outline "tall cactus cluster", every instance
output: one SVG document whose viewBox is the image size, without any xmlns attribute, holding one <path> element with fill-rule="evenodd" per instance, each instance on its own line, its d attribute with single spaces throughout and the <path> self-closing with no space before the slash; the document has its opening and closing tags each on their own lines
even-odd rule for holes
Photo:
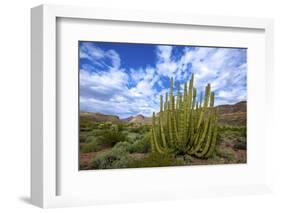
<svg viewBox="0 0 281 213">
<path fill-rule="evenodd" d="M 170 79 L 170 92 L 165 94 L 165 99 L 163 102 L 163 96 L 160 94 L 160 110 L 158 114 L 153 113 L 153 118 L 151 132 L 151 142 L 152 152 L 165 153 L 172 153 L 178 155 L 188 154 L 200 158 L 207 158 L 211 156 L 215 149 L 217 138 L 217 118 L 214 106 L 214 92 L 211 92 L 211 85 L 209 84 L 205 87 L 204 99 L 201 92 L 199 101 L 197 101 L 197 91 L 194 87 L 194 75 L 192 74 L 189 84 L 185 83 L 183 93 L 181 91 L 180 84 L 177 85 L 177 95 L 174 95 L 173 88 L 173 78 Z"/>
</svg>

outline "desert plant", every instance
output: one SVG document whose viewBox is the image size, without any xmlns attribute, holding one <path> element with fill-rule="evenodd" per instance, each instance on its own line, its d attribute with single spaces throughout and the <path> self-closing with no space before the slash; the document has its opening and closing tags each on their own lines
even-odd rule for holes
<svg viewBox="0 0 281 213">
<path fill-rule="evenodd" d="M 216 151 L 216 155 L 221 158 L 222 158 L 227 162 L 234 162 L 235 158 L 235 151 L 233 149 L 225 147 L 217 147 L 215 151 Z"/>
<path fill-rule="evenodd" d="M 100 140 L 101 142 L 99 143 L 106 145 L 113 146 L 117 143 L 121 141 L 126 141 L 127 139 L 126 135 L 122 132 L 118 131 L 118 129 L 109 129 L 107 130 L 101 130 L 97 132 L 96 132 L 95 136 L 97 136 Z"/>
<path fill-rule="evenodd" d="M 86 144 L 82 146 L 81 151 L 83 153 L 94 152 L 98 151 L 102 149 L 101 145 L 96 141 L 92 140 L 94 141 L 87 143 Z"/>
<path fill-rule="evenodd" d="M 178 84 L 177 96 L 174 96 L 173 89 L 173 78 L 170 79 L 170 94 L 166 93 L 164 105 L 163 102 L 163 96 L 160 94 L 160 110 L 157 116 L 153 112 L 153 118 L 151 132 L 151 141 L 152 151 L 162 154 L 166 153 L 183 154 L 187 154 L 202 158 L 208 158 L 214 151 L 217 139 L 217 117 L 214 108 L 214 92 L 211 92 L 211 84 L 206 85 L 204 99 L 201 93 L 200 100 L 197 102 L 197 90 L 193 87 L 194 75 L 192 74 L 187 90 L 187 81 L 184 85 L 183 95 L 180 89 L 180 85 Z"/>
<path fill-rule="evenodd" d="M 90 135 L 86 137 L 85 142 L 86 143 L 97 142 L 95 141 L 100 140 L 96 138 L 99 138 L 91 135 Z"/>
<path fill-rule="evenodd" d="M 92 160 L 91 164 L 92 168 L 97 169 L 104 169 L 123 168 L 127 168 L 130 163 L 131 163 L 132 159 L 129 155 L 128 151 L 127 153 L 123 148 L 114 148 L 112 149 L 99 154 Z"/>
<path fill-rule="evenodd" d="M 79 143 L 85 143 L 88 136 L 88 133 L 86 132 L 80 132 L 79 137 Z"/>
<path fill-rule="evenodd" d="M 127 138 L 129 142 L 134 143 L 140 136 L 140 134 L 132 132 L 128 132 L 127 134 Z"/>
<path fill-rule="evenodd" d="M 239 143 L 234 144 L 233 148 L 235 149 L 242 150 L 246 150 L 247 148 L 247 147 L 246 143 L 241 142 L 237 142 Z"/>
<path fill-rule="evenodd" d="M 142 134 L 148 132 L 149 132 L 150 128 L 150 127 L 151 126 L 147 125 L 143 124 L 145 125 L 135 126 L 134 128 L 134 126 L 130 128 L 130 132 L 132 132 Z"/>
<path fill-rule="evenodd" d="M 128 151 L 132 148 L 130 147 L 133 145 L 126 141 L 122 141 L 124 142 L 118 142 L 118 143 L 114 145 L 113 149 L 121 149 L 127 151 L 125 152 L 130 152 Z"/>
<path fill-rule="evenodd" d="M 129 149 L 130 154 L 131 153 L 136 153 L 134 152 L 141 153 L 147 153 L 151 150 L 150 139 L 150 134 L 148 133 L 146 133 L 141 139 L 136 141 L 132 144 L 131 145 Z"/>
<path fill-rule="evenodd" d="M 177 166 L 184 165 L 184 161 L 181 159 L 176 158 L 172 155 L 167 153 L 163 154 L 161 154 L 156 152 L 148 154 L 146 157 L 145 157 L 141 159 L 136 159 L 131 162 L 128 166 L 128 167 L 133 168 L 152 167 L 156 167 L 173 166 Z"/>
</svg>

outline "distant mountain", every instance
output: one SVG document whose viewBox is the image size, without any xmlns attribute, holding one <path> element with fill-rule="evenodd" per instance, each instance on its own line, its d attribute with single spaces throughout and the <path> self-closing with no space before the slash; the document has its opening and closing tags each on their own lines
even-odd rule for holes
<svg viewBox="0 0 281 213">
<path fill-rule="evenodd" d="M 218 120 L 219 124 L 238 125 L 246 125 L 247 111 L 247 103 L 246 101 L 242 101 L 232 105 L 221 105 L 214 107 L 219 109 L 219 113 Z M 109 121 L 113 123 L 118 123 L 123 122 L 143 124 L 151 124 L 152 122 L 152 118 L 150 117 L 146 117 L 140 114 L 135 116 L 131 116 L 127 118 L 121 119 L 117 116 L 113 115 L 108 115 L 99 113 L 91 112 L 80 112 L 80 119 L 89 120 L 87 121 L 96 122 L 104 122 Z"/>
<path fill-rule="evenodd" d="M 87 120 L 93 122 L 107 122 L 118 123 L 123 122 L 134 123 L 147 124 L 151 124 L 152 122 L 152 118 L 148 117 L 146 117 L 140 114 L 135 116 L 131 116 L 127 118 L 123 119 L 121 119 L 117 116 L 113 115 L 108 115 L 100 113 L 92 112 L 80 112 L 80 119 Z"/>
<path fill-rule="evenodd" d="M 123 120 L 128 122 L 131 123 L 136 123 L 147 124 L 151 124 L 152 120 L 151 117 L 146 117 L 140 114 L 136 116 L 131 116 L 127 118 L 123 119 Z"/>
<path fill-rule="evenodd" d="M 129 122 L 135 117 L 131 116 L 126 118 L 121 119 L 122 121 Z"/>
<path fill-rule="evenodd" d="M 80 112 L 80 119 L 86 119 L 90 121 L 99 122 L 104 122 L 109 121 L 113 123 L 119 123 L 120 121 L 119 117 L 114 115 L 107 115 L 99 113 L 91 112 Z"/>
<path fill-rule="evenodd" d="M 247 103 L 246 101 L 242 101 L 232 105 L 220 105 L 216 107 L 216 108 L 220 109 L 219 110 L 218 122 L 221 124 L 238 125 L 246 125 L 247 115 Z"/>
</svg>

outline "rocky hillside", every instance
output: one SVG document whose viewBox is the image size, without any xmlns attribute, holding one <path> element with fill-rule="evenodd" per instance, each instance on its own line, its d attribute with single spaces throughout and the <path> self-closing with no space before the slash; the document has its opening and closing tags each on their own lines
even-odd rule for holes
<svg viewBox="0 0 281 213">
<path fill-rule="evenodd" d="M 125 119 L 127 122 L 132 123 L 137 123 L 146 124 L 150 124 L 152 120 L 150 117 L 146 117 L 140 114 L 141 115 L 134 116 L 130 116 L 130 117 Z"/>
<path fill-rule="evenodd" d="M 121 121 L 120 120 L 118 116 L 112 115 L 107 115 L 99 113 L 91 112 L 80 112 L 80 119 L 86 119 L 90 121 L 100 122 L 104 122 L 109 121 L 113 123 L 117 123 Z"/>
<path fill-rule="evenodd" d="M 242 101 L 232 105 L 222 105 L 215 107 L 219 109 L 219 123 L 223 125 L 246 125 L 246 119 L 247 103 L 246 101 Z M 142 115 L 131 116 L 127 118 L 123 119 L 121 119 L 117 116 L 113 115 L 107 115 L 99 113 L 91 112 L 81 112 L 80 115 L 80 119 L 97 122 L 104 122 L 109 121 L 113 123 L 127 122 L 130 123 L 147 124 L 151 124 L 152 120 L 152 118 L 150 117 L 146 117 Z"/>
<path fill-rule="evenodd" d="M 219 109 L 219 122 L 220 124 L 237 125 L 246 125 L 247 113 L 247 103 L 246 101 L 242 101 L 232 105 L 222 105 L 215 107 Z"/>
<path fill-rule="evenodd" d="M 152 122 L 152 118 L 143 116 L 143 115 L 130 116 L 130 117 L 124 119 L 120 119 L 118 116 L 112 115 L 108 115 L 100 113 L 90 112 L 80 112 L 80 120 L 84 120 L 98 122 L 107 122 L 118 123 L 123 122 L 134 123 L 145 124 L 149 124 Z"/>
</svg>

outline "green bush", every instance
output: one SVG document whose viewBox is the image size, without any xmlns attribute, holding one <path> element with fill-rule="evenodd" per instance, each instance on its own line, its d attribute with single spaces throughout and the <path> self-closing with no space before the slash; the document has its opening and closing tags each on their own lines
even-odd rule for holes
<svg viewBox="0 0 281 213">
<path fill-rule="evenodd" d="M 98 129 L 94 129 L 88 134 L 94 136 L 99 136 L 103 135 L 106 131 L 104 130 Z"/>
<path fill-rule="evenodd" d="M 87 143 L 86 144 L 82 146 L 81 151 L 83 153 L 93 152 L 100 151 L 101 149 L 101 145 L 99 144 L 95 141 Z"/>
<path fill-rule="evenodd" d="M 102 136 L 101 136 L 104 143 L 113 146 L 118 142 L 122 141 L 126 141 L 127 138 L 126 135 L 121 132 L 114 130 L 107 130 L 107 132 L 106 130 Z"/>
<path fill-rule="evenodd" d="M 246 150 L 247 148 L 247 147 L 246 143 L 242 142 L 239 142 L 234 145 L 234 149 Z"/>
<path fill-rule="evenodd" d="M 124 129 L 124 125 L 122 124 L 117 124 L 117 128 L 119 132 L 122 132 Z"/>
<path fill-rule="evenodd" d="M 236 132 L 240 135 L 242 136 L 246 136 L 246 132 L 247 132 L 246 126 L 234 126 L 228 125 L 224 125 L 222 126 L 218 126 L 218 131 L 221 132 L 225 132 L 227 131 L 232 132 Z"/>
<path fill-rule="evenodd" d="M 116 130 L 110 129 L 105 130 L 95 129 L 96 130 L 92 130 L 88 135 L 89 135 L 86 140 L 86 142 L 89 142 L 94 138 L 98 138 L 100 144 L 103 145 L 108 145 L 113 146 L 118 142 L 122 141 L 126 141 L 127 137 L 125 136 L 127 135 L 122 132 L 120 132 Z M 97 139 L 93 139 L 95 140 Z"/>
<path fill-rule="evenodd" d="M 150 134 L 145 134 L 142 139 L 135 142 L 131 145 L 129 150 L 131 154 L 132 153 L 136 153 L 134 152 L 141 153 L 146 153 L 150 152 L 151 148 L 150 141 Z"/>
<path fill-rule="evenodd" d="M 225 144 L 226 146 L 230 146 L 235 148 L 236 149 L 246 149 L 246 127 L 244 126 L 228 126 L 224 125 L 226 126 L 220 126 L 219 129 L 218 140 L 220 144 Z"/>
<path fill-rule="evenodd" d="M 85 143 L 88 136 L 88 134 L 84 132 L 80 132 L 79 139 L 79 143 Z"/>
<path fill-rule="evenodd" d="M 237 138 L 238 142 L 246 144 L 246 137 L 239 137 Z"/>
<path fill-rule="evenodd" d="M 148 125 L 141 125 L 137 126 L 131 126 L 130 128 L 130 132 L 138 133 L 139 134 L 143 134 L 150 131 L 150 126 Z"/>
<path fill-rule="evenodd" d="M 100 122 L 97 127 L 99 129 L 107 129 L 111 127 L 112 126 L 112 122 L 108 121 L 104 122 Z"/>
<path fill-rule="evenodd" d="M 225 159 L 228 162 L 232 162 L 235 158 L 235 151 L 229 148 L 221 147 L 217 147 L 216 151 L 216 155 L 220 157 Z"/>
<path fill-rule="evenodd" d="M 114 149 L 119 149 L 123 150 L 127 152 L 129 152 L 129 150 L 130 150 L 132 145 L 128 142 L 126 141 L 122 141 L 124 142 L 119 142 L 116 144 L 115 145 L 113 148 Z"/>
<path fill-rule="evenodd" d="M 142 134 L 146 133 L 150 131 L 150 127 L 151 126 L 147 125 L 143 124 L 145 125 L 133 125 L 129 127 L 130 132 L 139 133 L 137 134 Z"/>
<path fill-rule="evenodd" d="M 95 128 L 97 128 L 98 124 L 95 122 L 90 120 L 90 119 L 83 117 L 80 116 L 80 131 L 89 131 Z"/>
<path fill-rule="evenodd" d="M 132 164 L 130 163 L 134 161 L 134 159 L 128 155 L 124 155 L 126 156 L 123 156 L 118 160 L 115 161 L 112 166 L 113 169 L 124 168 L 129 168 L 129 165 Z"/>
<path fill-rule="evenodd" d="M 102 148 L 106 145 L 107 145 L 104 140 L 102 136 L 91 136 L 91 135 L 87 137 L 85 141 L 86 143 L 86 144 L 82 146 L 81 151 L 82 153 L 93 152 L 99 151 L 103 149 Z"/>
<path fill-rule="evenodd" d="M 85 142 L 88 143 L 94 142 L 97 141 L 97 137 L 93 136 L 89 135 L 91 136 L 87 136 Z"/>
<path fill-rule="evenodd" d="M 121 148 L 114 148 L 112 149 L 99 154 L 92 160 L 91 165 L 93 169 L 104 169 L 123 168 L 127 168 L 128 166 L 131 162 L 133 160 L 125 150 Z"/>
<path fill-rule="evenodd" d="M 127 138 L 129 142 L 133 143 L 140 138 L 140 136 L 139 138 L 140 134 L 132 132 L 128 132 L 127 134 Z"/>
<path fill-rule="evenodd" d="M 132 168 L 149 167 L 155 167 L 172 166 L 177 166 L 184 165 L 184 163 L 183 159 L 179 159 L 174 157 L 174 156 L 167 154 L 152 153 L 142 159 L 136 159 L 128 166 Z"/>
<path fill-rule="evenodd" d="M 194 159 L 191 155 L 185 154 L 183 158 L 184 158 L 185 163 L 188 164 L 193 163 Z"/>
</svg>

